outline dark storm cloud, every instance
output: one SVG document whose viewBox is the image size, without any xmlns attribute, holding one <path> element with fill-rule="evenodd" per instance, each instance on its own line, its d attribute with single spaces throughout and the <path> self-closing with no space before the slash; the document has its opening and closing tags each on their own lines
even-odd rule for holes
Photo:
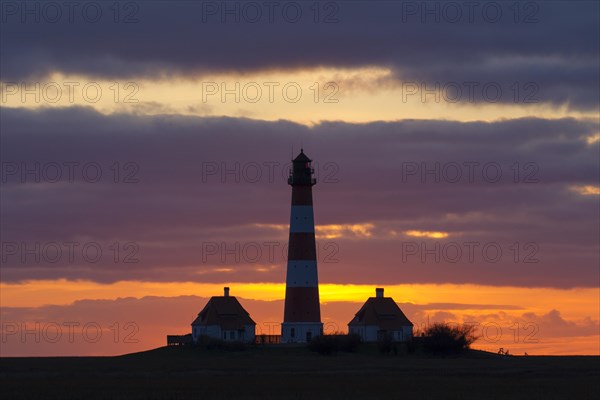
<svg viewBox="0 0 600 400">
<path fill-rule="evenodd" d="M 498 84 L 504 94 L 498 101 L 519 103 L 534 101 L 568 104 L 575 108 L 592 109 L 598 106 L 598 3 L 590 1 L 514 2 L 354 2 L 250 2 L 258 6 L 260 15 L 241 2 L 187 2 L 153 2 L 120 3 L 120 13 L 115 17 L 114 7 L 101 2 L 102 14 L 95 23 L 94 9 L 80 2 L 72 14 L 65 8 L 56 23 L 39 2 L 30 2 L 31 14 L 24 13 L 24 2 L 3 2 L 1 34 L 2 55 L 0 64 L 4 81 L 31 79 L 56 71 L 117 79 L 124 78 L 172 76 L 177 74 L 196 75 L 211 72 L 244 72 L 269 69 L 290 69 L 325 66 L 338 67 L 382 66 L 392 68 L 395 77 L 432 87 L 458 84 L 462 90 L 474 83 L 478 85 L 472 101 L 488 101 L 496 96 L 492 88 L 487 94 L 481 91 L 486 84 Z M 460 98 L 463 102 L 471 98 L 464 92 Z M 452 91 L 447 95 L 452 98 L 457 95 Z M 230 12 L 222 14 L 226 6 Z"/>
<path fill-rule="evenodd" d="M 285 180 L 291 145 L 303 142 L 309 156 L 314 159 L 319 182 L 315 189 L 315 217 L 317 225 L 372 224 L 368 236 L 349 231 L 340 237 L 320 237 L 318 245 L 321 281 L 341 283 L 472 283 L 564 287 L 596 285 L 598 277 L 598 195 L 583 196 L 570 189 L 574 186 L 598 186 L 597 143 L 589 144 L 587 138 L 599 131 L 597 122 L 571 119 L 549 120 L 531 118 L 484 123 L 422 120 L 364 124 L 322 123 L 311 128 L 285 121 L 268 122 L 245 119 L 162 116 L 102 115 L 89 109 L 77 108 L 36 111 L 2 109 L 2 203 L 3 281 L 66 278 L 109 282 L 128 280 L 223 282 L 230 281 L 284 282 L 290 192 Z M 459 243 L 465 252 L 457 263 L 444 253 L 438 262 L 434 256 L 408 255 L 408 242 L 430 249 L 453 241 Z M 409 230 L 449 232 L 450 238 L 436 240 L 405 235 Z M 497 262 L 482 256 L 480 248 L 489 243 L 500 246 L 504 256 Z M 464 242 L 481 242 L 474 260 L 468 260 Z M 68 246 L 63 243 L 77 243 L 71 260 Z M 57 243 L 63 257 L 55 260 Z M 103 258 L 94 258 L 99 246 Z M 87 258 L 81 254 L 87 244 Z M 462 176 L 456 180 L 457 166 Z"/>
</svg>

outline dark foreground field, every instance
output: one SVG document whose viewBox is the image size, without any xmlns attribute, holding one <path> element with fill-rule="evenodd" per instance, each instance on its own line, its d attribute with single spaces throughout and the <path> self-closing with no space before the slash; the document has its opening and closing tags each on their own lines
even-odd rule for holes
<svg viewBox="0 0 600 400">
<path fill-rule="evenodd" d="M 2 399 L 213 399 L 217 400 L 228 399 L 438 399 L 600 399 L 600 357 L 515 357 L 505 358 L 478 352 L 457 358 L 435 358 L 419 356 L 382 356 L 373 349 L 363 349 L 357 354 L 342 353 L 332 356 L 320 356 L 303 348 L 277 347 L 252 348 L 237 352 L 222 350 L 190 349 L 173 347 L 117 357 L 19 358 L 0 358 L 0 395 Z"/>
</svg>

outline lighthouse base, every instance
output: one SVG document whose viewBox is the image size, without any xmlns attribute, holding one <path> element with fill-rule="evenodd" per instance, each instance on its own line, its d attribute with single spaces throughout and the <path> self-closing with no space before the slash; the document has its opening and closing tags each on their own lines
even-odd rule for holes
<svg viewBox="0 0 600 400">
<path fill-rule="evenodd" d="M 284 322 L 281 326 L 281 343 L 306 343 L 311 341 L 315 337 L 323 334 L 323 324 L 320 322 Z"/>
</svg>

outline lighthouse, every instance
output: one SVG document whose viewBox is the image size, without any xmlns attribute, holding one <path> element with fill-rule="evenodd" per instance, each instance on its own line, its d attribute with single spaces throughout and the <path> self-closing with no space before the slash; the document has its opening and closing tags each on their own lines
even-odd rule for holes
<svg viewBox="0 0 600 400">
<path fill-rule="evenodd" d="M 292 188 L 291 212 L 289 238 L 284 316 L 281 341 L 285 343 L 299 343 L 308 342 L 314 337 L 322 334 L 323 326 L 320 316 L 320 310 L 314 224 L 312 194 L 312 186 L 316 184 L 316 180 L 313 175 L 314 171 L 311 165 L 312 160 L 305 155 L 302 148 L 300 153 L 292 162 L 288 183 Z"/>
</svg>

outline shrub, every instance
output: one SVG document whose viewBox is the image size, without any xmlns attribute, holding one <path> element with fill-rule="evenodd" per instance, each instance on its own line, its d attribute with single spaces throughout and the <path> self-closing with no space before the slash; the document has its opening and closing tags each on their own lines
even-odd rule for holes
<svg viewBox="0 0 600 400">
<path fill-rule="evenodd" d="M 333 336 L 329 335 L 320 335 L 315 337 L 309 342 L 308 347 L 310 351 L 316 352 L 322 355 L 330 355 L 338 351 L 337 345 Z"/>
<path fill-rule="evenodd" d="M 243 351 L 247 348 L 246 344 L 240 341 L 235 341 L 231 342 L 224 342 L 224 344 L 221 348 L 225 350 L 232 351 Z"/>
<path fill-rule="evenodd" d="M 390 333 L 384 333 L 379 339 L 377 343 L 377 346 L 380 353 L 385 354 L 390 354 L 392 350 L 394 345 L 393 338 Z"/>
<path fill-rule="evenodd" d="M 474 333 L 476 327 L 469 325 L 465 325 L 455 326 L 444 323 L 436 323 L 428 327 L 424 332 L 423 342 L 422 340 L 424 350 L 436 354 L 458 354 L 466 351 L 477 338 Z"/>
<path fill-rule="evenodd" d="M 353 353 L 357 351 L 360 344 L 361 340 L 360 336 L 356 334 L 350 334 L 346 335 L 337 335 L 339 346 L 339 350 L 343 352 L 348 352 Z"/>
<path fill-rule="evenodd" d="M 234 341 L 230 342 L 219 339 L 213 338 L 206 336 L 200 336 L 197 343 L 197 346 L 202 347 L 208 350 L 222 350 L 237 351 L 241 351 L 246 349 L 246 345 L 240 341 Z"/>
<path fill-rule="evenodd" d="M 308 345 L 309 350 L 316 352 L 322 355 L 329 355 L 339 352 L 337 351 L 348 352 L 356 352 L 361 341 L 359 336 L 354 334 L 344 335 L 346 334 L 334 334 L 332 335 L 321 335 L 314 337 Z"/>
<path fill-rule="evenodd" d="M 416 344 L 414 340 L 410 340 L 404 344 L 404 347 L 407 354 L 414 354 L 416 351 Z"/>
</svg>

